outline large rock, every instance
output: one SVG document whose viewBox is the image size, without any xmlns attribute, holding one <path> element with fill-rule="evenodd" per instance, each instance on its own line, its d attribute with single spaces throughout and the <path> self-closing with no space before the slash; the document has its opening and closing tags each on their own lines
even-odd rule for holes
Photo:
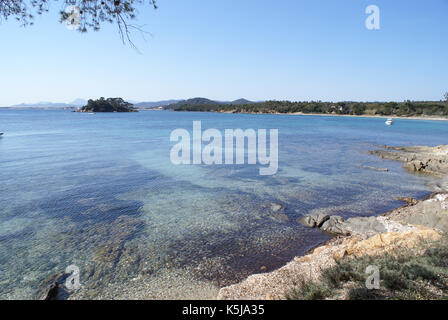
<svg viewBox="0 0 448 320">
<path fill-rule="evenodd" d="M 321 227 L 323 223 L 329 219 L 330 217 L 329 215 L 320 213 L 318 214 L 314 214 L 306 216 L 300 219 L 299 221 L 306 226 L 313 228 L 317 227 Z"/>
<path fill-rule="evenodd" d="M 345 223 L 346 230 L 348 231 L 348 234 L 355 235 L 371 235 L 386 232 L 386 228 L 382 221 L 375 217 L 355 217 L 347 220 Z"/>
<path fill-rule="evenodd" d="M 63 272 L 59 272 L 61 273 L 50 275 L 47 279 L 43 280 L 38 289 L 39 300 L 65 300 L 69 297 L 70 293 L 65 287 L 64 285 L 67 275 Z"/>
<path fill-rule="evenodd" d="M 419 202 L 415 205 L 399 208 L 390 213 L 387 214 L 388 217 L 405 224 L 412 224 L 419 225 L 440 230 L 444 232 L 448 232 L 448 193 L 445 192 L 434 194 L 427 199 Z"/>
<path fill-rule="evenodd" d="M 363 237 L 370 236 L 388 231 L 393 231 L 402 230 L 400 231 L 410 230 L 406 226 L 391 222 L 390 220 L 383 217 L 356 217 L 345 220 L 339 216 L 331 216 L 323 217 L 319 220 L 317 215 L 312 215 L 303 218 L 303 222 L 302 223 L 311 227 L 317 227 L 326 232 L 339 236 L 344 236 L 355 235 Z M 319 225 L 317 223 L 321 221 L 324 221 Z"/>
<path fill-rule="evenodd" d="M 420 172 L 421 172 L 425 170 L 427 166 L 427 162 L 424 162 L 420 160 L 415 160 L 406 162 L 403 164 L 403 168 L 409 171 Z"/>
<path fill-rule="evenodd" d="M 324 222 L 320 228 L 321 230 L 337 235 L 348 235 L 350 234 L 350 230 L 348 228 L 347 224 L 342 217 L 338 216 L 331 216 L 329 219 Z"/>
</svg>

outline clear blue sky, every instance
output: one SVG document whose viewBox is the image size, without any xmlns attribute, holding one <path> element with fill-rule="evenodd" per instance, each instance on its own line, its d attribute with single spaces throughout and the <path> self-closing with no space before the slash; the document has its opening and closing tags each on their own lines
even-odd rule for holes
<svg viewBox="0 0 448 320">
<path fill-rule="evenodd" d="M 148 101 L 177 98 L 205 97 L 221 100 L 230 100 L 242 97 L 253 100 L 278 99 L 301 100 L 415 100 L 428 99 L 441 100 L 443 92 L 448 91 L 448 0 L 278 0 L 159 0 L 159 10 L 142 8 L 137 22 L 153 34 L 142 41 L 140 34 L 133 34 L 141 54 L 121 43 L 115 26 L 106 26 L 101 31 L 84 34 L 69 30 L 58 22 L 58 4 L 52 4 L 53 12 L 36 19 L 34 27 L 21 28 L 13 19 L 0 25 L 0 106 L 41 101 L 66 102 L 79 98 L 90 98 L 118 96 L 133 100 Z M 372 3 L 381 8 L 381 30 L 373 31 L 365 29 L 365 8 Z"/>
</svg>

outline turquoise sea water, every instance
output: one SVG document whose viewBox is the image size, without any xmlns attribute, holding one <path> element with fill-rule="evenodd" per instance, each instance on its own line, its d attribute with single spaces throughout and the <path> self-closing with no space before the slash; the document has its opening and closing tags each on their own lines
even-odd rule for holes
<svg viewBox="0 0 448 320">
<path fill-rule="evenodd" d="M 329 235 L 302 226 L 297 221 L 301 216 L 314 212 L 325 212 L 346 217 L 376 215 L 401 205 L 392 196 L 424 197 L 432 190 L 428 185 L 432 178 L 404 172 L 400 163 L 379 159 L 365 153 L 379 145 L 430 145 L 447 144 L 448 124 L 442 121 L 397 120 L 392 127 L 385 126 L 384 119 L 273 115 L 251 115 L 149 111 L 134 113 L 88 114 L 60 111 L 0 110 L 0 132 L 6 132 L 0 140 L 0 298 L 37 298 L 42 281 L 62 271 L 72 263 L 80 267 L 81 288 L 71 298 L 213 298 L 219 287 L 239 281 L 249 274 L 277 268 L 317 244 L 328 239 Z M 193 120 L 201 120 L 203 128 L 232 129 L 279 129 L 279 170 L 275 176 L 259 176 L 258 165 L 176 166 L 170 163 L 170 132 L 178 127 L 191 131 Z M 388 173 L 366 170 L 362 165 L 390 168 Z M 281 204 L 283 208 L 279 213 L 271 210 L 271 203 Z"/>
</svg>

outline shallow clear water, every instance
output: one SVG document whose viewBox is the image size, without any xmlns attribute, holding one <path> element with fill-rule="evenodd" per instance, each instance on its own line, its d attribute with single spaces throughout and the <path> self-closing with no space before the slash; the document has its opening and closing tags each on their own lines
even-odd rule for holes
<svg viewBox="0 0 448 320">
<path fill-rule="evenodd" d="M 212 298 L 220 287 L 242 279 L 251 273 L 274 269 L 319 243 L 330 238 L 327 234 L 301 226 L 296 219 L 312 212 L 326 212 L 346 217 L 375 215 L 400 205 L 392 196 L 423 197 L 431 191 L 426 185 L 431 178 L 405 173 L 399 163 L 379 159 L 365 153 L 379 145 L 435 145 L 447 143 L 448 125 L 441 121 L 397 120 L 391 128 L 384 125 L 384 119 L 269 115 L 249 115 L 152 111 L 125 114 L 115 113 L 93 115 L 63 111 L 0 110 L 0 132 L 6 132 L 0 143 L 0 298 L 37 298 L 42 280 L 62 271 L 70 264 L 79 265 L 82 289 L 71 297 L 84 298 Z M 273 176 L 259 176 L 258 166 L 173 166 L 170 161 L 170 132 L 178 127 L 192 130 L 193 120 L 202 120 L 203 128 L 231 129 L 242 128 L 279 128 L 279 172 Z M 389 167 L 389 174 L 365 169 L 362 165 Z M 271 211 L 271 202 L 285 206 L 280 213 Z"/>
</svg>

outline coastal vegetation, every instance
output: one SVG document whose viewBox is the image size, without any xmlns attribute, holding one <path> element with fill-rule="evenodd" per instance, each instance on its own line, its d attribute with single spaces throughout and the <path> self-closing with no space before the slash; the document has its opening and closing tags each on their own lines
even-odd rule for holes
<svg viewBox="0 0 448 320">
<path fill-rule="evenodd" d="M 352 300 L 393 299 L 410 299 L 414 300 L 427 299 L 448 299 L 448 237 L 444 236 L 441 241 L 435 244 L 424 243 L 419 247 L 411 249 L 398 249 L 393 252 L 386 252 L 377 256 L 345 257 L 338 261 L 336 265 L 323 271 L 320 281 L 298 279 L 297 287 L 287 295 L 287 299 L 298 300 L 338 299 L 343 298 Z M 378 266 L 380 273 L 380 289 L 366 289 L 366 268 L 372 265 Z"/>
<path fill-rule="evenodd" d="M 170 110 L 180 110 L 184 108 L 197 107 L 197 106 L 201 107 L 207 111 L 212 111 L 213 109 L 223 105 L 229 105 L 233 106 L 244 105 L 252 104 L 254 102 L 244 99 L 239 99 L 232 101 L 216 101 L 205 98 L 193 98 L 176 102 L 165 106 L 165 109 Z M 204 111 L 202 110 L 197 110 L 197 111 Z M 196 110 L 191 110 L 192 111 L 196 111 Z M 185 111 L 191 111 L 187 110 Z"/>
<path fill-rule="evenodd" d="M 97 100 L 88 100 L 88 104 L 84 106 L 77 112 L 137 112 L 131 103 L 125 101 L 121 98 L 106 98 L 102 97 Z"/>
<path fill-rule="evenodd" d="M 448 100 L 444 101 L 408 101 L 401 102 L 324 102 L 320 101 L 302 102 L 280 101 L 268 101 L 244 104 L 220 103 L 214 102 L 197 104 L 193 103 L 184 103 L 179 105 L 167 106 L 166 109 L 172 109 L 176 111 L 195 111 L 218 112 L 247 113 L 277 113 L 286 114 L 290 113 L 319 114 L 354 115 L 404 116 L 448 116 Z"/>
</svg>

